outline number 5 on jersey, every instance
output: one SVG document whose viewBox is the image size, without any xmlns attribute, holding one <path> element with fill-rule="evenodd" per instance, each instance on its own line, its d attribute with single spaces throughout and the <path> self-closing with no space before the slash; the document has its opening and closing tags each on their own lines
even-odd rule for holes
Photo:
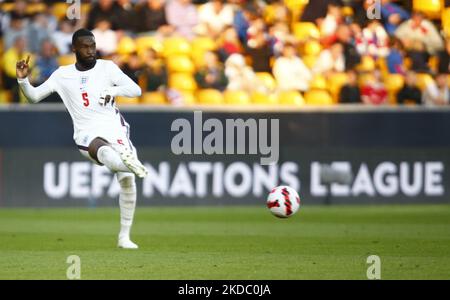
<svg viewBox="0 0 450 300">
<path fill-rule="evenodd" d="M 89 101 L 87 92 L 83 92 L 82 95 L 83 100 L 83 104 L 85 107 L 89 106 Z"/>
</svg>

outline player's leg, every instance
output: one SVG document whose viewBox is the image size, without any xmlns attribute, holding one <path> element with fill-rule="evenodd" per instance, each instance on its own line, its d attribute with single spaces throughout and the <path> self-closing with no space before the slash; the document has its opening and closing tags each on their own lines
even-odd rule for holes
<svg viewBox="0 0 450 300">
<path fill-rule="evenodd" d="M 139 247 L 131 241 L 130 236 L 130 232 L 133 222 L 134 215 L 136 203 L 137 194 L 134 174 L 130 173 L 118 172 L 116 176 L 121 188 L 119 199 L 120 211 L 121 227 L 118 239 L 118 247 L 123 248 L 132 249 L 136 249 Z"/>
<path fill-rule="evenodd" d="M 102 138 L 98 137 L 93 139 L 88 148 L 89 155 L 95 160 L 103 164 L 107 167 L 114 172 L 131 172 L 135 173 L 138 177 L 143 178 L 147 174 L 147 170 L 145 168 L 135 156 L 133 152 L 125 147 L 117 145 L 113 145 L 108 142 Z"/>
</svg>

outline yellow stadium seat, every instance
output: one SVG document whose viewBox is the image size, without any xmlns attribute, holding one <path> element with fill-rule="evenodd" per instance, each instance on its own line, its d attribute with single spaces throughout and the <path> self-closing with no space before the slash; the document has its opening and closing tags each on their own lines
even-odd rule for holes
<svg viewBox="0 0 450 300">
<path fill-rule="evenodd" d="M 167 59 L 167 66 L 170 73 L 187 73 L 191 74 L 195 72 L 195 68 L 193 63 L 189 57 L 185 55 L 178 55 L 174 56 L 169 56 Z"/>
<path fill-rule="evenodd" d="M 348 81 L 348 75 L 345 73 L 336 73 L 331 75 L 328 79 L 328 86 L 330 93 L 332 97 L 335 102 L 338 102 L 339 94 L 341 90 L 342 86 L 344 86 Z"/>
<path fill-rule="evenodd" d="M 14 9 L 15 3 L 2 3 L 4 4 L 0 4 L 1 10 L 4 12 L 8 12 Z"/>
<path fill-rule="evenodd" d="M 315 40 L 312 40 L 305 43 L 303 53 L 304 51 L 304 55 L 307 55 L 318 56 L 322 50 L 322 46 L 319 42 Z"/>
<path fill-rule="evenodd" d="M 220 105 L 224 104 L 224 99 L 223 95 L 220 91 L 213 89 L 202 89 L 204 90 L 199 90 L 197 93 L 197 99 L 199 104 L 208 105 Z"/>
<path fill-rule="evenodd" d="M 303 106 L 305 103 L 305 101 L 302 95 L 297 91 L 284 91 L 279 93 L 278 98 L 278 102 L 281 106 L 282 105 Z"/>
<path fill-rule="evenodd" d="M 442 9 L 445 7 L 444 0 L 413 0 L 413 10 L 416 11 L 424 13 L 427 16 L 431 18 L 440 18 Z"/>
<path fill-rule="evenodd" d="M 392 104 L 396 104 L 397 97 L 396 96 L 398 92 L 404 85 L 404 79 L 403 75 L 399 74 L 389 74 L 384 78 L 384 83 L 388 92 L 389 102 Z"/>
<path fill-rule="evenodd" d="M 180 91 L 181 95 L 183 98 L 183 105 L 186 106 L 192 105 L 196 104 L 196 98 L 193 93 L 194 92 L 188 91 Z"/>
<path fill-rule="evenodd" d="M 145 92 L 142 96 L 142 103 L 146 104 L 150 104 L 157 105 L 167 104 L 167 101 L 164 93 L 162 92 Z"/>
<path fill-rule="evenodd" d="M 332 105 L 334 104 L 333 100 L 329 93 L 328 92 L 324 90 L 319 90 L 314 89 L 307 91 L 305 94 L 305 101 L 307 105 L 327 106 Z"/>
<path fill-rule="evenodd" d="M 143 54 L 145 54 L 145 50 L 152 49 L 159 53 L 163 51 L 163 44 L 161 40 L 153 36 L 145 36 L 141 37 L 135 38 L 136 48 L 138 55 L 142 57 Z"/>
<path fill-rule="evenodd" d="M 266 87 L 270 90 L 274 90 L 276 87 L 276 82 L 274 78 L 270 73 L 266 72 L 257 72 L 256 75 L 257 77 L 264 85 Z"/>
<path fill-rule="evenodd" d="M 350 6 L 344 6 L 342 9 L 342 14 L 347 17 L 349 16 L 353 16 L 354 15 L 354 11 L 352 7 Z"/>
<path fill-rule="evenodd" d="M 316 63 L 318 58 L 318 56 L 312 55 L 309 55 L 302 57 L 302 59 L 304 63 L 308 68 L 312 69 Z"/>
<path fill-rule="evenodd" d="M 316 25 L 314 23 L 310 22 L 298 22 L 294 23 L 293 28 L 292 30 L 295 37 L 301 41 L 304 41 L 310 38 L 319 39 L 320 37 L 320 32 Z"/>
<path fill-rule="evenodd" d="M 183 73 L 174 73 L 169 76 L 169 87 L 173 88 L 179 91 L 187 91 L 192 92 L 196 90 L 197 89 L 197 85 L 195 80 L 191 74 Z"/>
<path fill-rule="evenodd" d="M 310 88 L 313 89 L 327 89 L 328 87 L 327 81 L 323 75 L 317 74 L 316 73 L 310 83 Z"/>
<path fill-rule="evenodd" d="M 235 105 L 247 105 L 251 104 L 251 100 L 249 96 L 246 92 L 242 91 L 233 91 L 229 90 L 224 92 L 224 96 L 225 102 L 226 104 Z"/>
<path fill-rule="evenodd" d="M 67 11 L 70 5 L 64 2 L 58 2 L 60 3 L 55 3 L 52 7 L 52 14 L 59 20 L 63 19 L 66 17 Z"/>
<path fill-rule="evenodd" d="M 417 86 L 423 91 L 428 85 L 434 81 L 434 80 L 431 75 L 424 73 L 418 73 L 417 75 L 416 73 L 417 81 Z"/>
<path fill-rule="evenodd" d="M 266 105 L 276 105 L 278 102 L 276 95 L 267 93 L 255 92 L 251 94 L 251 99 L 253 104 Z"/>
<path fill-rule="evenodd" d="M 31 4 L 27 4 L 26 11 L 24 11 L 28 14 L 32 15 L 37 13 L 41 13 L 45 11 L 47 7 L 44 3 L 29 3 Z"/>
<path fill-rule="evenodd" d="M 361 73 L 358 79 L 358 83 L 360 87 L 364 86 L 365 85 L 370 82 L 371 82 L 375 80 L 375 76 L 371 73 Z"/>
<path fill-rule="evenodd" d="M 374 71 L 376 67 L 375 60 L 370 56 L 364 56 L 361 58 L 361 62 L 357 67 L 358 71 L 363 72 L 369 72 Z"/>
<path fill-rule="evenodd" d="M 191 41 L 191 47 L 192 51 L 212 51 L 216 49 L 217 47 L 216 42 L 212 39 L 208 37 L 197 37 Z"/>
<path fill-rule="evenodd" d="M 189 42 L 185 39 L 180 37 L 172 37 L 165 40 L 164 39 L 163 46 L 164 47 L 163 54 L 166 58 L 167 57 L 174 55 L 190 55 L 191 53 L 191 46 Z"/>
<path fill-rule="evenodd" d="M 75 55 L 63 55 L 58 57 L 58 63 L 61 67 L 62 66 L 73 64 L 76 62 L 76 58 Z"/>
<path fill-rule="evenodd" d="M 136 51 L 136 44 L 134 40 L 131 37 L 125 36 L 120 39 L 120 40 L 117 47 L 117 53 L 119 53 L 121 55 L 127 55 L 132 53 Z"/>
<path fill-rule="evenodd" d="M 135 105 L 139 104 L 140 100 L 140 98 L 138 97 L 131 97 L 133 98 L 126 97 L 122 97 L 118 96 L 120 97 L 115 97 L 115 100 L 118 105 Z"/>
<path fill-rule="evenodd" d="M 443 9 L 441 19 L 443 28 L 445 33 L 448 38 L 450 38 L 450 7 Z"/>
</svg>

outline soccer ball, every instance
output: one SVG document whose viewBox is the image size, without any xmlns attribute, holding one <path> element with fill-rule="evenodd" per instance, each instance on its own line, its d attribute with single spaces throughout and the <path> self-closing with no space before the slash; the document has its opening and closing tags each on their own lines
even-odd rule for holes
<svg viewBox="0 0 450 300">
<path fill-rule="evenodd" d="M 300 206 L 300 198 L 297 192 L 292 188 L 288 186 L 279 186 L 272 189 L 268 196 L 267 201 L 267 206 L 271 212 L 271 213 L 280 218 L 287 218 L 295 214 L 298 210 Z"/>
</svg>

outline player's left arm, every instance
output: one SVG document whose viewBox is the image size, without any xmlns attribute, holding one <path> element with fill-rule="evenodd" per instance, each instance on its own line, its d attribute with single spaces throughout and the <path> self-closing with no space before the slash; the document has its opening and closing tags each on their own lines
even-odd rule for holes
<svg viewBox="0 0 450 300">
<path fill-rule="evenodd" d="M 119 96 L 128 97 L 137 97 L 141 96 L 141 88 L 130 78 L 125 74 L 123 72 L 115 63 L 109 61 L 109 74 L 112 82 L 115 86 L 108 88 L 109 95 L 113 97 Z"/>
</svg>

